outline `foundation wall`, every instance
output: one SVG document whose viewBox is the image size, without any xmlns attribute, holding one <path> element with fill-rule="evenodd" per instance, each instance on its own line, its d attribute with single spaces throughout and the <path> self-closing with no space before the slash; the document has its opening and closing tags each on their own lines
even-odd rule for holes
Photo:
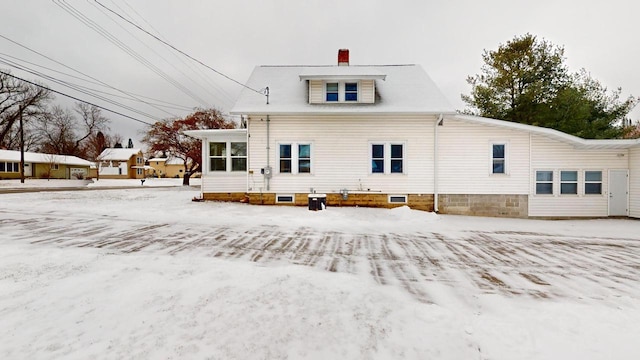
<svg viewBox="0 0 640 360">
<path fill-rule="evenodd" d="M 522 218 L 528 217 L 528 195 L 499 195 L 455 194 L 441 194 L 438 199 L 439 201 L 439 213 L 446 214 L 499 217 Z"/>
</svg>

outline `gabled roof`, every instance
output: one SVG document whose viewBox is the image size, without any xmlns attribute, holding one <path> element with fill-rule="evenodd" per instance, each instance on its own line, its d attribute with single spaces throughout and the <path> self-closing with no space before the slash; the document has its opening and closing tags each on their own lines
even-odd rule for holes
<svg viewBox="0 0 640 360">
<path fill-rule="evenodd" d="M 640 146 L 640 139 L 608 139 L 604 140 L 596 139 L 585 139 L 571 135 L 565 133 L 554 129 L 534 126 L 525 124 L 476 116 L 459 114 L 451 117 L 451 118 L 467 122 L 518 130 L 525 131 L 569 144 L 578 149 L 622 149 Z"/>
<path fill-rule="evenodd" d="M 420 65 L 380 65 L 358 66 L 350 66 L 259 66 L 255 68 L 247 83 L 250 88 L 257 89 L 269 87 L 269 104 L 266 103 L 266 97 L 250 89 L 244 88 L 231 111 L 232 114 L 248 115 L 253 114 L 336 114 L 352 113 L 357 114 L 453 114 L 455 110 Z M 374 104 L 308 104 L 308 79 L 319 78 L 328 79 L 337 77 L 354 79 L 360 77 L 365 78 L 376 78 L 376 100 Z"/>
<path fill-rule="evenodd" d="M 49 154 L 30 152 L 24 152 L 24 161 L 27 163 L 36 163 L 55 164 L 66 165 L 89 166 L 92 164 L 88 161 L 75 156 L 61 155 Z M 8 150 L 0 150 L 0 161 L 20 162 L 20 151 Z"/>
<path fill-rule="evenodd" d="M 107 148 L 99 155 L 98 159 L 104 161 L 127 161 L 133 156 L 137 155 L 137 154 L 142 151 L 138 148 Z"/>
</svg>

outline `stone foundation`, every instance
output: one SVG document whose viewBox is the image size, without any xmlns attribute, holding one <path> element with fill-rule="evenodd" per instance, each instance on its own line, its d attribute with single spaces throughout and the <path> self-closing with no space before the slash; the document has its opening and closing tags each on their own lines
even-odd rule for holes
<svg viewBox="0 0 640 360">
<path fill-rule="evenodd" d="M 446 214 L 499 217 L 524 218 L 528 218 L 528 195 L 495 195 L 485 194 L 481 195 L 461 194 L 441 194 L 438 198 L 439 202 L 438 207 L 439 213 Z"/>
</svg>

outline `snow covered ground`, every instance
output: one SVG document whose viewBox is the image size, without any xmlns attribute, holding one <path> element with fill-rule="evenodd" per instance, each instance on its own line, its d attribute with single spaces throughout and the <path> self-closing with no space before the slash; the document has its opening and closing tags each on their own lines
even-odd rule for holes
<svg viewBox="0 0 640 360">
<path fill-rule="evenodd" d="M 0 194 L 0 358 L 5 359 L 550 359 L 638 359 L 640 342 L 640 222 L 633 220 L 544 221 L 443 216 L 406 209 L 330 208 L 315 213 L 300 207 L 256 206 L 210 202 L 191 202 L 200 190 L 182 186 L 152 187 L 137 182 L 138 188 Z"/>
</svg>

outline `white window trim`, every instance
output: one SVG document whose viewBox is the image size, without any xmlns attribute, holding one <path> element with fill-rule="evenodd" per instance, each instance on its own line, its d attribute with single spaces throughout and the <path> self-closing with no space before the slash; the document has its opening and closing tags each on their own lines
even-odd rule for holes
<svg viewBox="0 0 640 360">
<path fill-rule="evenodd" d="M 557 179 L 558 183 L 558 190 L 557 195 L 564 197 L 575 197 L 581 194 L 580 183 L 581 185 L 581 171 L 574 169 L 559 169 L 557 173 L 558 173 Z M 563 194 L 562 191 L 562 184 L 576 183 L 576 194 L 571 193 Z M 562 181 L 562 172 L 576 172 L 576 181 Z"/>
<path fill-rule="evenodd" d="M 294 204 L 295 202 L 295 194 L 276 194 L 276 203 L 283 204 Z M 280 201 L 279 198 L 281 197 L 291 197 L 292 200 L 290 201 Z"/>
<path fill-rule="evenodd" d="M 327 80 L 323 82 L 323 103 L 331 104 L 340 103 L 344 103 L 351 104 L 360 103 L 362 98 L 362 88 L 360 80 L 349 80 L 335 81 Z M 345 99 L 346 83 L 353 83 L 357 84 L 357 101 L 346 101 Z M 327 84 L 333 84 L 338 83 L 338 101 L 326 101 L 327 89 Z"/>
<path fill-rule="evenodd" d="M 207 172 L 212 174 L 235 173 L 240 173 L 247 172 L 249 167 L 248 158 L 248 142 L 241 140 L 237 140 L 217 141 L 209 140 L 207 144 L 206 152 L 207 158 L 206 164 Z M 225 158 L 225 171 L 213 171 L 211 168 L 211 153 L 210 144 L 214 143 L 225 143 L 225 156 L 216 156 L 216 158 Z M 231 155 L 231 143 L 245 143 L 247 150 L 247 155 L 243 156 L 235 156 L 235 157 Z M 232 158 L 243 158 L 247 159 L 246 166 L 246 170 L 232 170 Z"/>
<path fill-rule="evenodd" d="M 495 140 L 497 141 L 490 141 L 489 146 L 489 172 L 490 176 L 509 176 L 510 172 L 509 161 L 509 141 Z M 493 145 L 504 145 L 504 173 L 494 173 L 493 170 Z"/>
<path fill-rule="evenodd" d="M 393 204 L 407 204 L 408 202 L 408 196 L 406 195 L 388 195 L 388 203 Z M 393 202 L 392 203 L 391 198 L 396 198 L 394 197 L 399 197 L 404 198 L 404 201 L 400 202 Z"/>
<path fill-rule="evenodd" d="M 557 196 L 558 190 L 560 189 L 556 189 L 556 179 L 558 175 L 557 175 L 555 170 L 551 169 L 535 169 L 533 172 L 533 192 L 532 192 L 534 196 L 546 197 L 550 197 Z M 552 188 L 552 193 L 550 194 L 538 194 L 537 191 L 537 183 L 538 185 L 537 176 L 537 172 L 551 172 L 552 174 L 552 182 L 551 180 Z M 542 182 L 540 183 L 549 183 L 546 181 Z"/>
<path fill-rule="evenodd" d="M 407 166 L 408 163 L 407 158 L 407 141 L 369 141 L 368 146 L 368 169 L 369 175 L 408 175 Z M 391 145 L 403 145 L 403 171 L 400 173 L 391 172 Z M 373 156 L 372 151 L 372 145 L 384 145 L 384 173 L 374 173 L 372 167 Z"/>
<path fill-rule="evenodd" d="M 277 173 L 285 175 L 314 175 L 314 160 L 315 156 L 314 155 L 315 147 L 313 142 L 309 141 L 276 141 L 276 149 Z M 310 145 L 310 173 L 299 173 L 299 145 Z M 291 173 L 285 172 L 286 173 L 281 172 L 280 165 L 280 145 L 291 145 Z"/>
<path fill-rule="evenodd" d="M 604 173 L 605 173 L 603 169 L 584 169 L 582 172 L 582 179 L 581 183 L 582 187 L 582 193 L 586 196 L 592 197 L 603 196 L 605 195 L 604 188 Z M 590 194 L 592 193 L 587 194 L 586 191 L 586 184 L 590 183 L 589 184 L 599 183 L 601 186 L 600 190 L 600 194 Z M 601 176 L 600 181 L 587 181 L 586 178 L 586 172 L 600 172 Z"/>
</svg>

